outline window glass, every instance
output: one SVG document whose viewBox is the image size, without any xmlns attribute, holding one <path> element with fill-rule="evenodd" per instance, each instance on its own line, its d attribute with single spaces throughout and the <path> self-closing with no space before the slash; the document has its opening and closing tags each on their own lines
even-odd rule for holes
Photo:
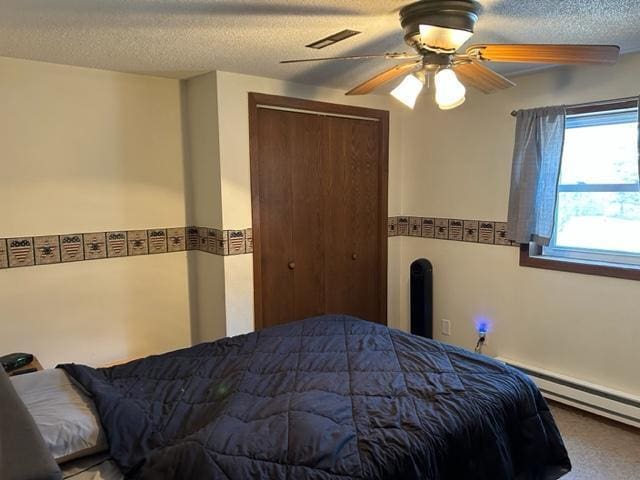
<svg viewBox="0 0 640 480">
<path fill-rule="evenodd" d="M 543 255 L 576 259 L 621 263 L 640 264 L 640 197 L 638 149 L 638 115 L 637 108 L 568 116 L 558 193 L 558 200 L 554 233 L 550 246 L 543 249 Z"/>
<path fill-rule="evenodd" d="M 560 184 L 604 184 L 637 183 L 638 179 L 638 160 L 637 139 L 638 131 L 637 122 L 618 124 L 567 128 L 565 135 L 565 143 Z"/>
<path fill-rule="evenodd" d="M 587 192 L 583 193 L 561 192 L 559 194 L 555 241 L 555 247 L 577 248 L 626 252 L 640 254 L 640 192 Z"/>
</svg>

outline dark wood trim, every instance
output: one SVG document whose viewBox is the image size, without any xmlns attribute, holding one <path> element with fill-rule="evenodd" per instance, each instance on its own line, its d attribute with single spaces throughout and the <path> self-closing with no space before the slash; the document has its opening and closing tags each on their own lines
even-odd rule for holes
<svg viewBox="0 0 640 480">
<path fill-rule="evenodd" d="M 388 198 L 389 150 L 389 111 L 377 111 L 380 115 L 381 135 L 380 142 L 381 140 L 380 152 L 381 158 L 379 164 L 379 198 L 380 198 L 378 215 L 380 219 L 379 233 L 380 245 L 380 266 L 379 275 L 380 281 L 379 286 L 383 296 L 380 300 L 380 313 L 379 318 L 384 325 L 388 325 L 388 320 L 387 316 L 388 310 L 388 221 Z"/>
<path fill-rule="evenodd" d="M 375 109 L 280 96 L 249 92 L 249 131 L 253 243 L 254 293 L 254 303 L 255 329 L 263 328 L 262 286 L 260 231 L 260 207 L 258 141 L 258 110 L 260 105 L 279 108 L 302 110 L 322 114 L 372 118 L 379 121 L 381 126 L 381 142 L 380 149 L 381 159 L 379 163 L 380 189 L 380 202 L 378 214 L 381 220 L 379 236 L 380 242 L 380 290 L 383 294 L 380 303 L 380 318 L 387 325 L 388 238 L 387 234 L 388 202 L 389 140 L 389 112 Z"/>
<path fill-rule="evenodd" d="M 527 267 L 568 272 L 589 275 L 603 276 L 631 280 L 640 280 L 640 268 L 628 267 L 630 268 L 572 261 L 565 261 L 548 258 L 543 258 L 539 256 L 542 252 L 542 247 L 523 244 L 520 247 L 520 266 Z"/>
<path fill-rule="evenodd" d="M 260 226 L 260 202 L 259 179 L 258 142 L 258 110 L 259 96 L 249 92 L 249 128 L 250 162 L 251 195 L 252 211 L 253 265 L 254 289 L 254 322 L 256 331 L 263 328 L 262 289 L 262 272 L 260 259 L 261 255 Z"/>
</svg>

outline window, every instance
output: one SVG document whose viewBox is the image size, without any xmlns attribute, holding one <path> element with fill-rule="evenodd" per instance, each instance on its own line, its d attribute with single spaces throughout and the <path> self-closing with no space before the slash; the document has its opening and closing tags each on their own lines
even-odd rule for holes
<svg viewBox="0 0 640 480">
<path fill-rule="evenodd" d="M 583 264 L 627 269 L 640 269 L 640 197 L 638 140 L 638 114 L 637 101 L 594 107 L 580 107 L 567 110 L 565 140 L 558 189 L 556 216 L 553 236 L 548 247 L 534 249 L 531 253 L 543 262 Z M 581 273 L 598 273 L 585 271 Z"/>
</svg>

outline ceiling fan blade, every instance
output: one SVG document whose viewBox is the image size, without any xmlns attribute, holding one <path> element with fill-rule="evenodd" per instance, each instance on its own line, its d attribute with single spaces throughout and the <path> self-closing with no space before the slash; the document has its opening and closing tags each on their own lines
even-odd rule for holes
<svg viewBox="0 0 640 480">
<path fill-rule="evenodd" d="M 618 59 L 620 47 L 613 45 L 564 45 L 542 44 L 506 44 L 502 45 L 492 44 L 471 45 L 466 51 L 467 55 L 480 60 L 503 62 L 530 63 L 565 64 L 614 64 Z"/>
<path fill-rule="evenodd" d="M 352 89 L 345 95 L 362 95 L 370 93 L 377 88 L 403 75 L 408 73 L 422 63 L 422 60 L 396 65 L 382 72 Z"/>
<path fill-rule="evenodd" d="M 471 63 L 462 63 L 454 66 L 454 70 L 463 84 L 474 87 L 484 93 L 488 94 L 515 86 L 513 82 L 483 65 L 479 61 L 472 60 Z"/>
<path fill-rule="evenodd" d="M 421 57 L 419 55 L 410 53 L 387 53 L 385 54 L 363 55 L 342 56 L 336 57 L 331 57 L 313 58 L 305 59 L 289 60 L 281 61 L 280 64 L 285 64 L 309 62 L 321 61 L 336 60 L 345 60 L 368 59 L 376 58 L 393 59 L 408 59 Z"/>
</svg>

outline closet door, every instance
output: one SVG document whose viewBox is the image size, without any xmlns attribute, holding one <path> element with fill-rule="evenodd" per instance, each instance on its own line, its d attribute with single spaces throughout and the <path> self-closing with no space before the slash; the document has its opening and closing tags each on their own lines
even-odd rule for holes
<svg viewBox="0 0 640 480">
<path fill-rule="evenodd" d="M 388 112 L 258 94 L 249 95 L 252 199 L 254 238 L 254 275 L 256 328 L 263 328 L 326 313 L 343 313 L 386 324 L 387 230 L 387 166 Z"/>
<path fill-rule="evenodd" d="M 386 276 L 386 269 L 381 271 L 381 258 L 387 254 L 381 251 L 380 233 L 386 226 L 386 218 L 380 218 L 381 202 L 380 150 L 381 126 L 379 121 L 337 117 L 327 117 L 325 121 L 327 168 L 327 219 L 325 234 L 329 254 L 325 258 L 327 311 L 334 313 L 345 313 L 376 322 L 384 322 L 382 298 L 387 292 L 381 292 L 381 275 Z"/>
<path fill-rule="evenodd" d="M 257 125 L 259 165 L 259 175 L 253 179 L 258 182 L 260 213 L 259 225 L 260 256 L 255 278 L 260 282 L 260 298 L 256 305 L 261 305 L 262 322 L 266 326 L 275 325 L 324 313 L 324 248 L 322 232 L 324 221 L 324 195 L 321 180 L 323 173 L 321 142 L 322 132 L 319 115 L 260 108 L 258 112 Z"/>
</svg>

